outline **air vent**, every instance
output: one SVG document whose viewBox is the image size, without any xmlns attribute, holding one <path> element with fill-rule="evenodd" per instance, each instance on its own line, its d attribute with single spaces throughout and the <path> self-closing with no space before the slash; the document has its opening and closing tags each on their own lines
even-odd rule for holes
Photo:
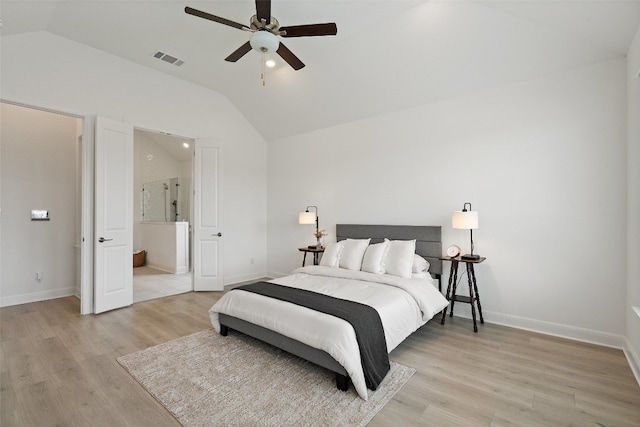
<svg viewBox="0 0 640 427">
<path fill-rule="evenodd" d="M 184 61 L 179 59 L 160 51 L 157 51 L 153 56 L 164 61 L 174 65 L 176 66 L 180 66 L 184 64 Z"/>
</svg>

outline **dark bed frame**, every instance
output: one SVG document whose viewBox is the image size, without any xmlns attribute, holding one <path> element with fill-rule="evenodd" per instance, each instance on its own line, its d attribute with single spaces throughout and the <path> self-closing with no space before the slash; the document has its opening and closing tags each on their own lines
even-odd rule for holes
<svg viewBox="0 0 640 427">
<path fill-rule="evenodd" d="M 336 231 L 337 240 L 371 238 L 371 244 L 383 241 L 385 237 L 391 240 L 411 240 L 416 239 L 416 253 L 429 261 L 430 265 L 429 272 L 437 278 L 439 290 L 441 290 L 442 261 L 438 258 L 442 257 L 441 226 L 372 225 L 346 224 L 336 224 Z M 273 331 L 240 319 L 220 313 L 219 318 L 221 326 L 221 335 L 226 336 L 231 329 L 244 333 L 334 372 L 338 389 L 347 391 L 349 382 L 348 375 L 344 367 L 325 351 L 317 349 Z"/>
</svg>

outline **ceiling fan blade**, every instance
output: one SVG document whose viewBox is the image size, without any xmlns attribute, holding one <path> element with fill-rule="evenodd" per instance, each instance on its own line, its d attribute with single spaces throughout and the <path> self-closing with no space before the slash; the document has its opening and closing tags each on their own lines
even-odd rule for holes
<svg viewBox="0 0 640 427">
<path fill-rule="evenodd" d="M 249 41 L 248 41 L 231 54 L 226 58 L 225 57 L 225 61 L 231 62 L 235 62 L 237 61 L 251 50 L 252 48 Z"/>
<path fill-rule="evenodd" d="M 267 25 L 271 23 L 271 0 L 255 0 L 256 6 L 256 14 L 257 20 L 261 22 L 263 20 Z"/>
<path fill-rule="evenodd" d="M 278 48 L 276 52 L 295 70 L 299 70 L 306 65 L 298 58 L 282 43 L 280 43 Z"/>
<path fill-rule="evenodd" d="M 220 17 L 186 6 L 184 11 L 188 14 L 209 20 L 239 29 L 244 30 L 249 30 L 251 29 L 247 26 L 239 23 Z"/>
<path fill-rule="evenodd" d="M 279 30 L 285 32 L 281 37 L 297 37 L 318 36 L 337 35 L 337 27 L 335 23 L 323 23 L 321 24 L 314 24 L 284 27 L 280 27 Z"/>
</svg>

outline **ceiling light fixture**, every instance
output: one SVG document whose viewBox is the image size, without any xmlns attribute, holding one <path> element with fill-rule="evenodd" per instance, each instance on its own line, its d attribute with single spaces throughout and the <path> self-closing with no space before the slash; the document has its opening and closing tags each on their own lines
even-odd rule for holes
<svg viewBox="0 0 640 427">
<path fill-rule="evenodd" d="M 279 48 L 280 43 L 274 34 L 267 30 L 260 30 L 253 33 L 250 39 L 250 44 L 253 49 L 262 54 L 261 63 L 262 61 L 262 70 L 261 75 L 262 85 L 266 87 L 265 65 L 271 67 L 276 63 L 272 61 L 273 65 L 268 65 L 268 61 L 264 60 L 267 53 L 274 52 Z"/>
<path fill-rule="evenodd" d="M 275 62 L 274 60 L 270 59 L 265 62 L 265 65 L 270 68 L 274 67 L 276 63 Z"/>
<path fill-rule="evenodd" d="M 253 49 L 257 51 L 262 53 L 275 52 L 278 48 L 280 44 L 276 36 L 272 33 L 263 29 L 258 31 L 254 32 L 250 39 L 250 44 Z"/>
</svg>

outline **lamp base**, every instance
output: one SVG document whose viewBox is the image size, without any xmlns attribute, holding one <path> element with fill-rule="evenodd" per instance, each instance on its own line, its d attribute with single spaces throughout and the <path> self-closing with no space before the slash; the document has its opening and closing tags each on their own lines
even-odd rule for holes
<svg viewBox="0 0 640 427">
<path fill-rule="evenodd" d="M 323 247 L 320 245 L 310 245 L 309 244 L 308 249 L 319 249 Z"/>
<path fill-rule="evenodd" d="M 480 256 L 478 255 L 464 254 L 466 255 L 461 255 L 460 259 L 461 258 L 463 260 L 479 260 L 480 258 Z"/>
</svg>

